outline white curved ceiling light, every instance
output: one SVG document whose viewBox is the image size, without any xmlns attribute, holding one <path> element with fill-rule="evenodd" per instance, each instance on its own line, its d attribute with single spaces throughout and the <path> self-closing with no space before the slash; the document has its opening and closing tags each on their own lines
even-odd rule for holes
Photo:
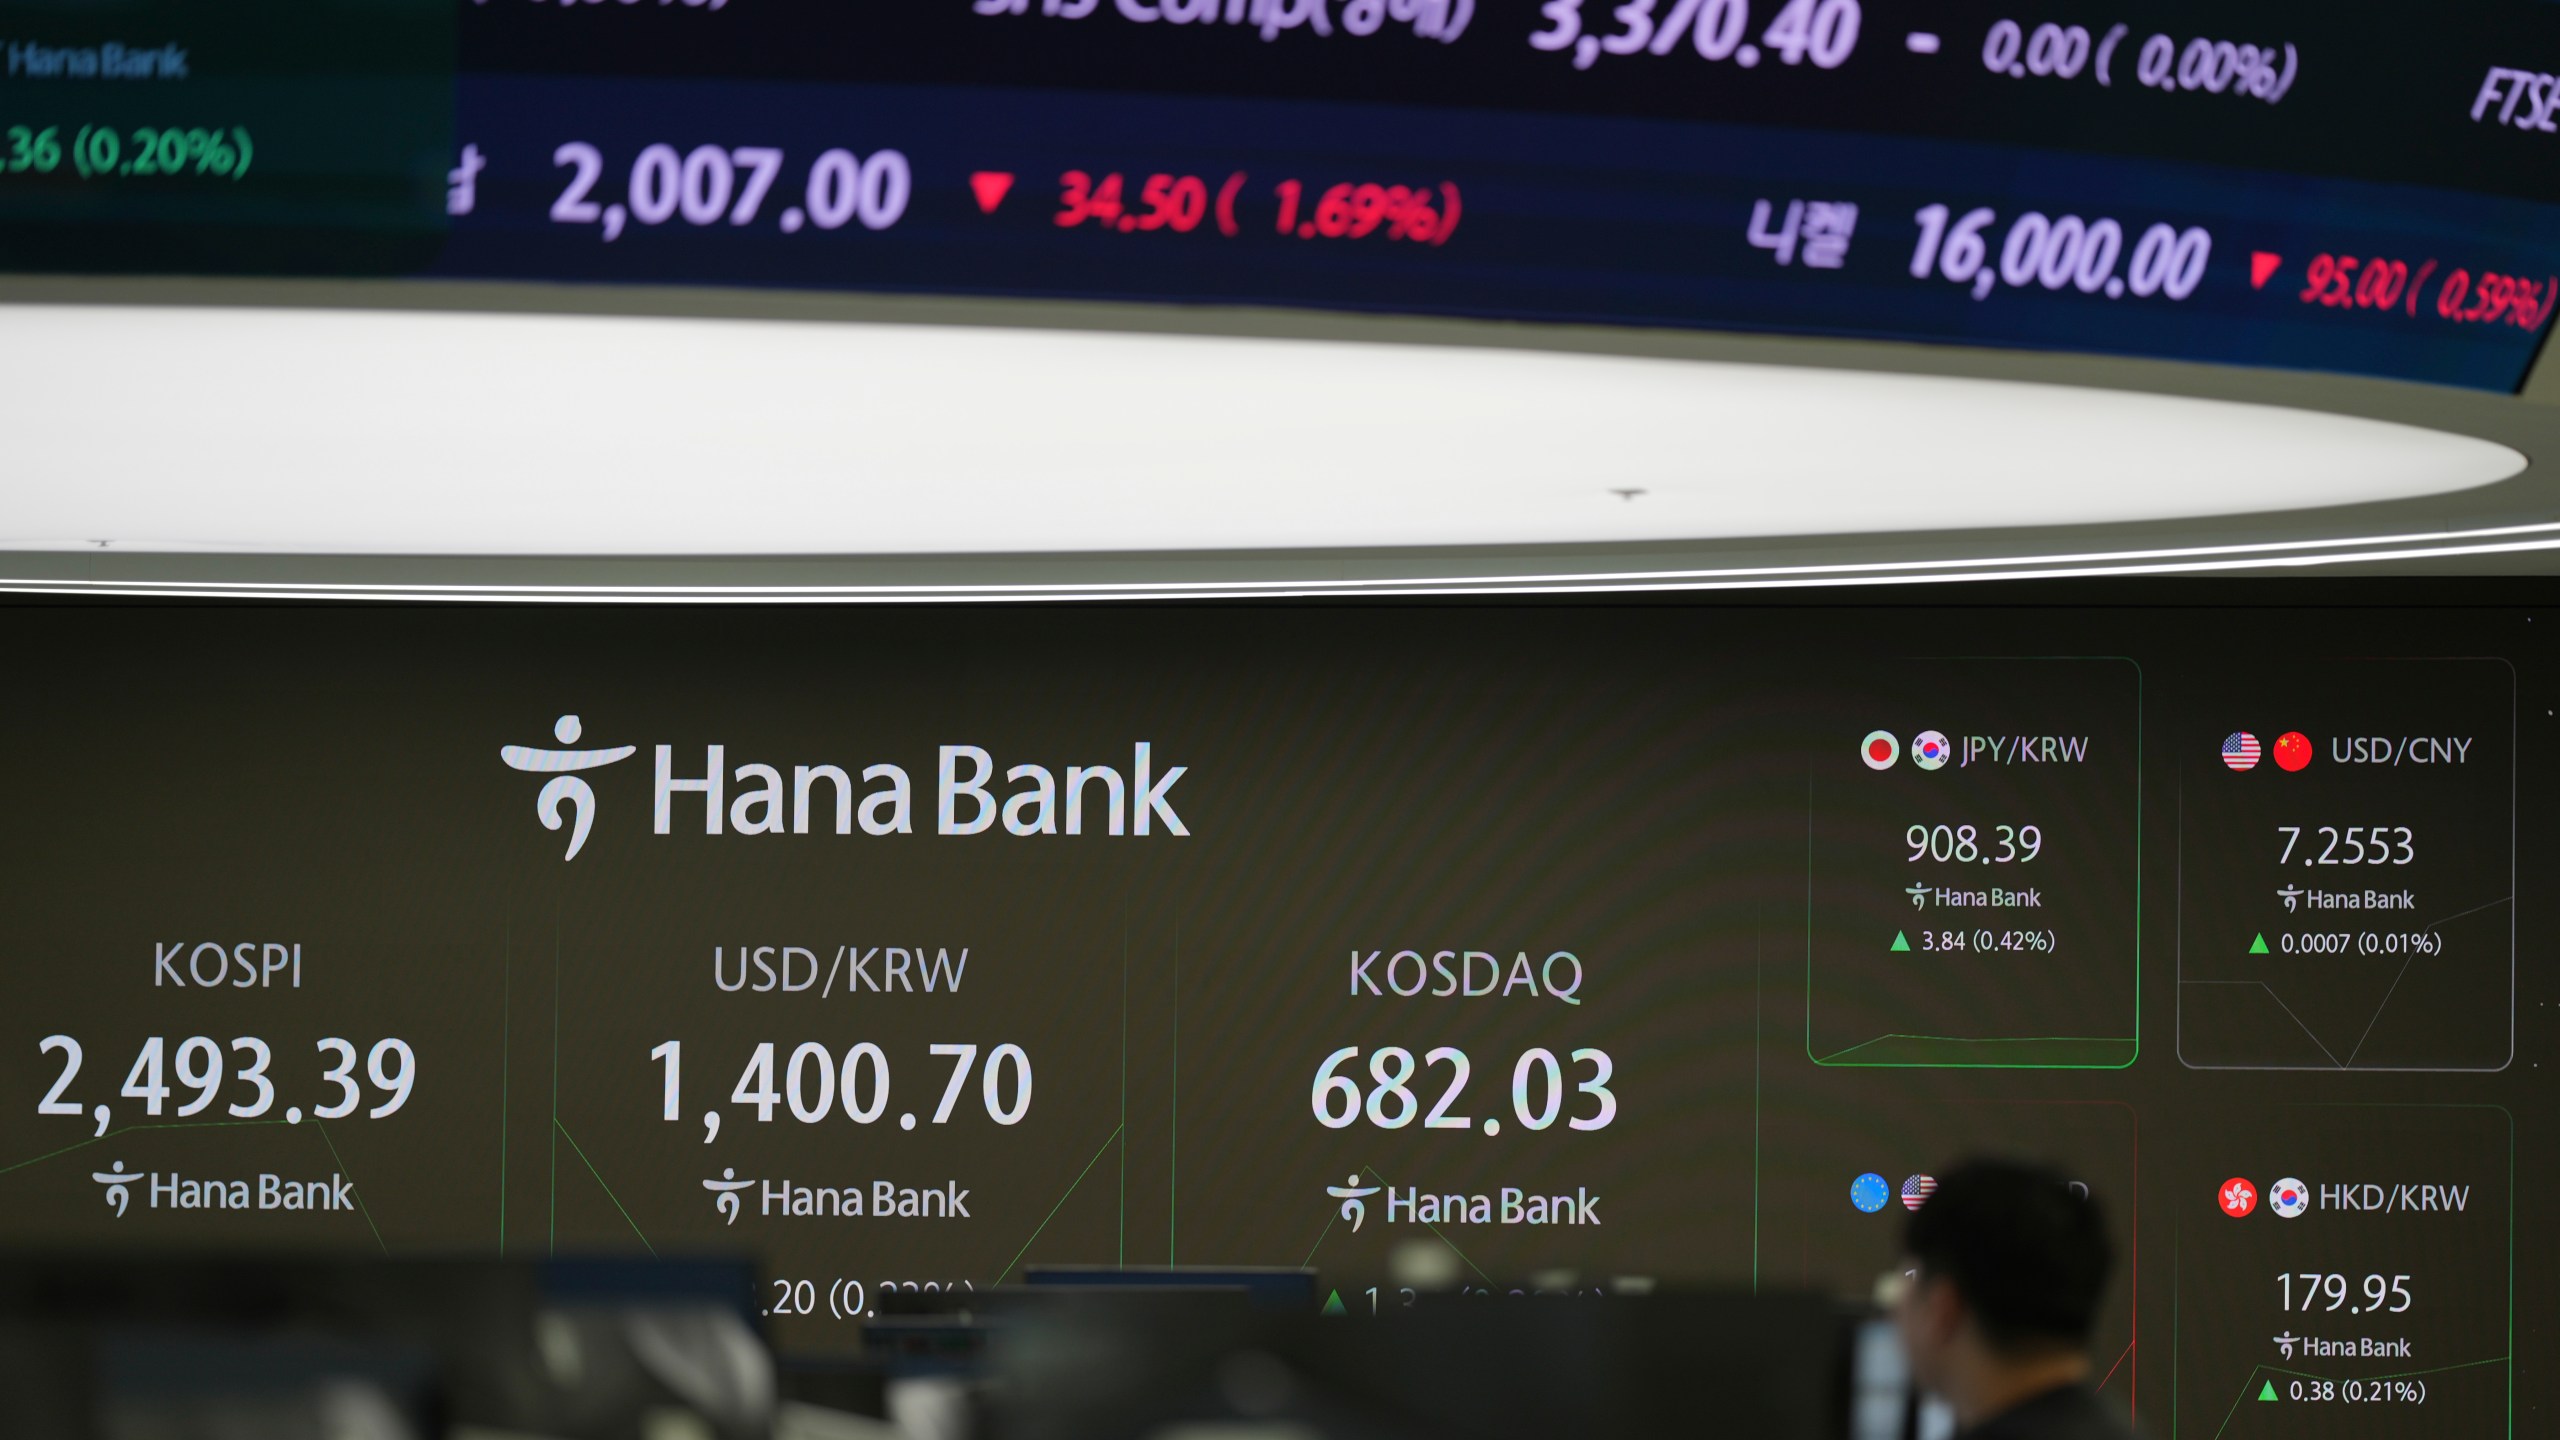
<svg viewBox="0 0 2560 1440">
<path fill-rule="evenodd" d="M 2418 497 L 2491 484 L 2525 469 L 2525 457 L 2497 443 L 2415 427 L 2276 407 L 1997 381 L 1506 350 L 980 328 L 505 314 L 24 305 L 0 307 L 0 422 L 10 437 L 8 483 L 0 488 L 0 547 L 420 555 L 876 555 L 1542 544 L 2080 525 L 2281 511 Z"/>
</svg>

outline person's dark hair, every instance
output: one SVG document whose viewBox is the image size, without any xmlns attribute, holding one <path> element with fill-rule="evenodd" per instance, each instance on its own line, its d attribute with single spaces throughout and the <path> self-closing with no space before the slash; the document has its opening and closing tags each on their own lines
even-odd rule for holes
<svg viewBox="0 0 2560 1440">
<path fill-rule="evenodd" d="M 2099 1204 L 2055 1170 L 2014 1162 L 1976 1158 L 1942 1177 L 1935 1192 L 1906 1220 L 1904 1252 L 1919 1263 L 1922 1275 L 1952 1282 L 1992 1345 L 2011 1350 L 2061 1343 L 2082 1344 L 2089 1339 L 2114 1255 Z"/>
</svg>

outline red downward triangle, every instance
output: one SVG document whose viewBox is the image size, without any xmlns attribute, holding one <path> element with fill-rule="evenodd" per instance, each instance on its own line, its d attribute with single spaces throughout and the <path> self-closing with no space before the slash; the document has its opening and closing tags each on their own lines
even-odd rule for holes
<svg viewBox="0 0 2560 1440">
<path fill-rule="evenodd" d="M 970 186 L 983 213 L 991 214 L 1001 205 L 1015 179 L 1011 172 L 972 172 L 969 178 Z"/>
<path fill-rule="evenodd" d="M 2282 257 L 2276 253 L 2253 251 L 2250 258 L 2251 270 L 2251 282 L 2254 289 L 2261 289 L 2281 266 Z"/>
</svg>

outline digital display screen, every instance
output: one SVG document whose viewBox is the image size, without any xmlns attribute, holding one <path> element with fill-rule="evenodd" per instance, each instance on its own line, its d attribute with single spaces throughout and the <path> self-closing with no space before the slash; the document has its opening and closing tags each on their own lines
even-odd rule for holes
<svg viewBox="0 0 2560 1440">
<path fill-rule="evenodd" d="M 2393 25 L 2302 0 L 2010 14 L 1997 5 L 1839 0 L 1096 0 L 587 0 L 283 5 L 0 8 L 0 267 L 25 270 L 237 271 L 808 288 L 1257 305 L 1913 339 L 2360 372 L 2498 390 L 2518 388 L 2560 299 L 2560 214 L 2549 179 L 2560 119 L 2560 11 L 2539 0 L 2482 0 Z"/>
<path fill-rule="evenodd" d="M 2548 1327 L 2519 1302 L 2552 1275 L 2545 976 L 2551 924 L 2518 883 L 2552 858 L 2553 773 L 2535 763 L 2560 674 L 2549 613 L 2388 584 L 2324 609 L 2263 589 L 2216 608 L 2078 591 L 1996 606 L 1855 593 L 1821 604 L 824 608 L 13 607 L 0 647 L 16 701 L 0 714 L 0 1240 L 16 1246 L 414 1254 L 750 1254 L 784 1350 L 846 1350 L 887 1293 L 1016 1284 L 1031 1266 L 1310 1266 L 1344 1309 L 1399 1306 L 1389 1255 L 1401 1241 L 1447 1246 L 1471 1290 L 1620 1291 L 1632 1280 L 1868 1296 L 1941 1165 L 1983 1151 L 2048 1159 L 2108 1207 L 2122 1254 L 2095 1342 L 2103 1396 L 2154 1435 L 2498 1437 L 2555 1400 Z"/>
</svg>

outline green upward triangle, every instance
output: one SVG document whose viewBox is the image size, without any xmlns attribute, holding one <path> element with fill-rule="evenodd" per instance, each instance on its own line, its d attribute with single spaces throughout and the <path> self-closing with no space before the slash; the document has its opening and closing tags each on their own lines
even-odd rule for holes
<svg viewBox="0 0 2560 1440">
<path fill-rule="evenodd" d="M 1347 1308 L 1341 1298 L 1337 1289 L 1330 1293 L 1321 1313 L 1326 1316 L 1341 1316 L 1347 1314 Z"/>
<path fill-rule="evenodd" d="M 2247 953 L 2254 955 L 2271 953 L 2262 933 L 2256 935 Z"/>
<path fill-rule="evenodd" d="M 2273 1402 L 2279 1399 L 2270 1379 L 2263 1384 L 2257 1399 L 2262 1402 Z"/>
<path fill-rule="evenodd" d="M 1911 948 L 1904 933 L 1898 931 L 1889 949 L 1893 952 L 1908 952 Z"/>
</svg>

